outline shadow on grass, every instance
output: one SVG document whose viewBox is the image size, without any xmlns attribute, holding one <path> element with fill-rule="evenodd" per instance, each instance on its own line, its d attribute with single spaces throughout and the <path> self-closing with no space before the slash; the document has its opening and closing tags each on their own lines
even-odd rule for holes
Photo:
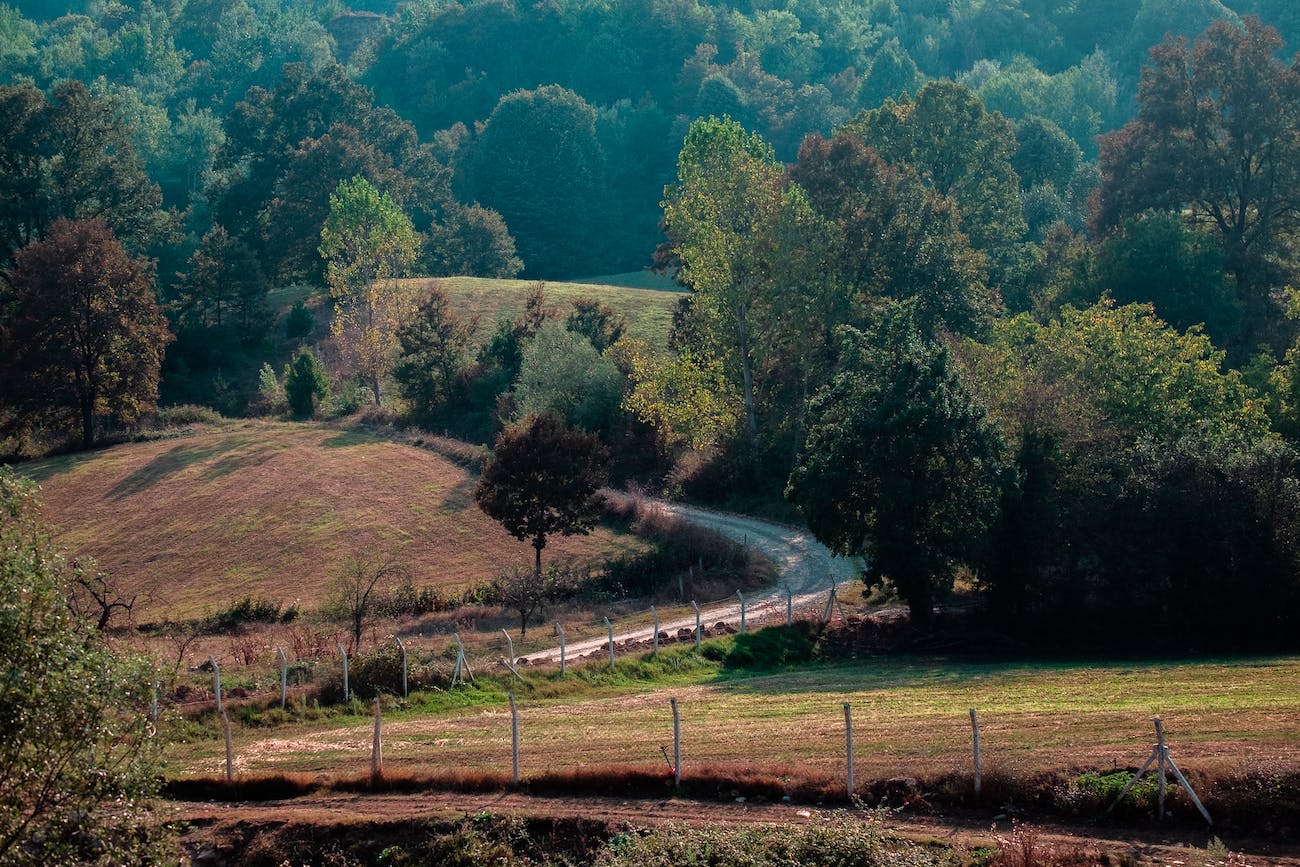
<svg viewBox="0 0 1300 867">
<path fill-rule="evenodd" d="M 327 448 L 346 448 L 373 443 L 377 441 L 376 437 L 356 431 L 341 431 L 322 441 L 321 445 Z"/>
<path fill-rule="evenodd" d="M 179 445 L 156 457 L 147 464 L 129 475 L 110 490 L 109 496 L 114 499 L 121 499 L 145 491 L 164 479 L 201 461 L 231 452 L 245 445 L 247 440 L 233 438 L 222 440 L 207 446 Z"/>
</svg>

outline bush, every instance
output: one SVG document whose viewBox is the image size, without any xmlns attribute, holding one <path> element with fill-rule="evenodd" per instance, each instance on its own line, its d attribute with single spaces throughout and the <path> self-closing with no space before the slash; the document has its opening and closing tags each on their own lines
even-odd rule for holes
<svg viewBox="0 0 1300 867">
<path fill-rule="evenodd" d="M 1128 771 L 1118 771 L 1107 774 L 1084 773 L 1070 782 L 1062 796 L 1062 802 L 1075 812 L 1086 815 L 1098 815 L 1110 809 L 1134 775 Z M 1140 817 L 1155 809 L 1158 797 L 1158 784 L 1154 776 L 1148 775 L 1138 782 L 1114 809 L 1114 814 L 1124 818 Z"/>
<path fill-rule="evenodd" d="M 210 407 L 192 404 L 179 405 L 159 408 L 152 416 L 152 425 L 160 428 L 177 427 L 183 427 L 196 424 L 219 424 L 223 419 L 220 413 Z"/>
<path fill-rule="evenodd" d="M 328 396 L 329 390 L 328 376 L 323 365 L 314 353 L 307 347 L 298 351 L 293 360 L 286 368 L 284 376 L 284 388 L 289 407 L 296 418 L 309 418 L 314 414 L 318 401 L 324 400 Z"/>
<path fill-rule="evenodd" d="M 732 647 L 723 660 L 725 666 L 732 668 L 770 668 L 807 662 L 812 659 L 815 645 L 814 625 L 805 621 L 801 621 L 788 626 L 776 626 L 736 635 Z"/>
<path fill-rule="evenodd" d="M 294 305 L 286 316 L 284 325 L 287 338 L 291 341 L 304 339 L 310 335 L 314 329 L 314 315 L 305 305 L 303 301 L 299 300 Z"/>
</svg>

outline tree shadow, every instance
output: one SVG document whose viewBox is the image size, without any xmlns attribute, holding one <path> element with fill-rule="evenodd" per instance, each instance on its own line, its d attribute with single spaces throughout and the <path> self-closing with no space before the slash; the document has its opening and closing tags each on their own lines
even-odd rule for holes
<svg viewBox="0 0 1300 867">
<path fill-rule="evenodd" d="M 223 440 L 208 446 L 178 445 L 158 456 L 122 480 L 108 492 L 111 499 L 121 499 L 144 491 L 166 478 L 196 463 L 233 450 L 244 444 L 240 440 Z"/>
<path fill-rule="evenodd" d="M 322 441 L 321 445 L 327 448 L 344 448 L 368 444 L 376 442 L 376 438 L 370 435 L 354 431 L 341 431 Z"/>
<path fill-rule="evenodd" d="M 442 498 L 438 504 L 439 511 L 446 513 L 456 513 L 474 504 L 474 492 L 478 481 L 477 477 L 467 476 L 455 485 L 445 491 Z"/>
</svg>

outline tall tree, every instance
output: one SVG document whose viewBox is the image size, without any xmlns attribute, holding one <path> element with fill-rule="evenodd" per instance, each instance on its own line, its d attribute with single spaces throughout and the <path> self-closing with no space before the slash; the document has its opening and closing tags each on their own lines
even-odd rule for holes
<svg viewBox="0 0 1300 867">
<path fill-rule="evenodd" d="M 594 435 L 567 427 L 556 415 L 533 415 L 500 433 L 474 493 L 480 508 L 520 541 L 530 541 L 535 550 L 535 576 L 540 581 L 542 552 L 550 535 L 586 535 L 595 526 L 600 514 L 598 489 L 606 483 L 609 452 Z"/>
<path fill-rule="evenodd" d="M 172 337 L 154 296 L 152 264 L 129 256 L 102 220 L 74 221 L 59 219 L 51 226 L 45 239 L 21 249 L 7 278 L 13 292 L 13 311 L 0 332 L 5 391 L 0 398 L 20 420 L 80 421 L 83 445 L 94 445 L 97 417 L 107 413 L 128 424 L 155 404 L 163 350 Z"/>
<path fill-rule="evenodd" d="M 995 518 L 1003 470 L 1000 438 L 949 366 L 947 350 L 923 336 L 910 303 L 890 306 L 870 333 L 844 327 L 841 361 L 833 380 L 813 399 L 807 440 L 789 480 L 787 496 L 797 506 L 813 533 L 839 555 L 866 554 L 868 582 L 892 581 L 908 603 L 913 622 L 923 628 L 931 624 L 934 601 L 951 587 L 956 566 L 978 562 L 983 541 Z"/>
<path fill-rule="evenodd" d="M 434 284 L 412 318 L 403 323 L 398 331 L 399 361 L 394 371 L 394 377 L 416 416 L 425 419 L 432 417 L 448 403 L 455 393 L 457 384 L 469 363 L 469 348 L 477 320 L 464 321 L 457 315 L 441 287 Z"/>
<path fill-rule="evenodd" d="M 342 339 L 355 367 L 371 387 L 376 406 L 381 403 L 381 380 L 391 367 L 397 344 L 397 328 L 413 305 L 397 281 L 418 256 L 419 240 L 409 219 L 391 198 L 360 176 L 341 183 L 330 198 L 330 213 L 321 231 L 320 255 L 327 261 L 327 275 L 331 296 L 339 302 L 332 328 L 336 337 Z"/>
<path fill-rule="evenodd" d="M 1190 45 L 1185 39 L 1172 39 L 1152 49 L 1148 66 L 1143 69 L 1138 95 L 1139 115 L 1119 130 L 1103 137 L 1101 155 L 1102 183 L 1092 225 L 1098 231 L 1116 230 L 1126 218 L 1151 208 L 1186 213 L 1190 220 L 1217 233 L 1223 245 L 1226 269 L 1234 278 L 1247 311 L 1242 344 L 1253 347 L 1275 317 L 1270 291 L 1294 275 L 1294 262 L 1279 262 L 1280 242 L 1300 227 L 1300 61 L 1287 65 L 1277 58 L 1283 44 L 1276 30 L 1248 17 L 1240 27 L 1224 21 L 1216 22 Z"/>
</svg>

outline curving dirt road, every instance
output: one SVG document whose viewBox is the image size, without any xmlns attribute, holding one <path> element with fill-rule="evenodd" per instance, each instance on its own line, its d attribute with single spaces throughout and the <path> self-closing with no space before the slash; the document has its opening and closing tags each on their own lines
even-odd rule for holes
<svg viewBox="0 0 1300 867">
<path fill-rule="evenodd" d="M 783 614 L 788 601 L 796 608 L 817 603 L 824 604 L 832 585 L 854 578 L 860 568 L 862 559 L 836 557 L 807 530 L 751 517 L 656 500 L 646 500 L 646 505 L 700 526 L 715 530 L 733 540 L 756 549 L 776 562 L 779 578 L 777 585 L 754 592 L 746 598 L 746 619 L 756 619 L 778 612 Z M 710 605 L 700 609 L 700 623 L 710 625 L 720 621 L 739 622 L 741 605 L 737 602 Z M 566 656 L 571 659 L 606 647 L 609 639 L 605 636 L 567 643 Z M 616 645 L 631 641 L 647 641 L 653 638 L 653 625 L 614 633 Z M 689 617 L 660 622 L 660 630 L 672 634 L 682 628 L 695 628 L 694 614 Z M 531 662 L 558 661 L 561 649 L 557 646 L 527 656 Z"/>
</svg>

